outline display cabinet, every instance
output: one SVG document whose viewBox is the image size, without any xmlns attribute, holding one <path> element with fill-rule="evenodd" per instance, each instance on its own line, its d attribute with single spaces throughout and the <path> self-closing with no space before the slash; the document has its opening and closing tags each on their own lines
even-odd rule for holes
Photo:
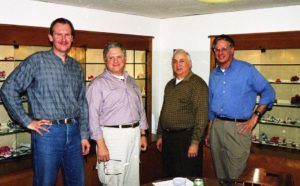
<svg viewBox="0 0 300 186">
<path fill-rule="evenodd" d="M 10 159 L 30 154 L 31 153 L 31 149 L 30 145 L 31 141 L 30 130 L 23 128 L 20 124 L 16 123 L 10 118 L 9 113 L 6 112 L 5 107 L 2 101 L 0 99 L 0 124 L 1 122 L 0 129 L 0 160 Z M 0 87 L 9 75 L 21 62 L 23 60 L 28 56 L 32 54 L 37 51 L 48 50 L 50 47 L 25 46 L 21 46 L 16 44 L 14 45 L 0 45 Z M 28 111 L 27 97 L 24 95 L 21 97 L 24 109 Z"/>
<path fill-rule="evenodd" d="M 259 50 L 239 50 L 235 51 L 235 58 L 247 61 L 253 64 L 264 76 L 270 83 L 276 92 L 276 99 L 272 110 L 266 112 L 261 118 L 253 132 L 253 143 L 260 143 L 265 145 L 269 145 L 289 148 L 300 149 L 300 96 L 299 98 L 300 90 L 300 83 L 299 79 L 300 73 L 300 49 L 263 49 Z"/>
<path fill-rule="evenodd" d="M 82 31 L 77 31 L 75 41 L 72 48 L 69 52 L 69 55 L 75 58 L 80 64 L 83 70 L 86 83 L 88 85 L 90 81 L 98 75 L 104 70 L 105 66 L 103 59 L 103 49 L 106 44 L 113 41 L 122 43 L 127 50 L 127 62 L 126 69 L 135 79 L 142 92 L 144 104 L 146 111 L 148 122 L 151 125 L 151 63 L 152 37 L 121 34 L 106 33 Z M 47 38 L 48 28 L 32 27 L 9 25 L 0 25 L 0 87 L 12 71 L 27 57 L 37 51 L 49 50 L 51 46 Z M 31 134 L 29 130 L 20 126 L 19 124 L 13 122 L 6 110 L 0 98 L 0 167 L 2 167 L 1 163 L 5 160 L 12 160 L 18 157 L 22 157 L 31 153 L 30 145 L 31 141 Z M 27 111 L 28 107 L 26 95 L 22 95 L 23 106 Z"/>
</svg>

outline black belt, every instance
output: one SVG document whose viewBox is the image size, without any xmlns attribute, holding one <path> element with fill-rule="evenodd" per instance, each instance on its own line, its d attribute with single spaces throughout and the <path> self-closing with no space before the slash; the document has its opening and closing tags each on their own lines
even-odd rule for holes
<svg viewBox="0 0 300 186">
<path fill-rule="evenodd" d="M 51 120 L 49 121 L 53 124 L 70 124 L 74 123 L 75 119 L 73 118 L 64 118 L 66 119 L 56 120 Z"/>
<path fill-rule="evenodd" d="M 134 128 L 138 126 L 139 126 L 139 122 L 135 122 L 137 123 L 133 123 L 122 125 L 118 125 L 108 126 L 104 126 L 104 127 L 119 128 Z"/>
<path fill-rule="evenodd" d="M 173 133 L 180 132 L 189 131 L 193 129 L 194 128 L 167 128 L 162 130 L 166 131 L 164 132 Z"/>
<path fill-rule="evenodd" d="M 238 119 L 234 118 L 236 119 L 224 117 L 218 116 L 215 117 L 221 120 L 227 121 L 238 122 L 245 122 L 249 120 L 243 119 Z"/>
</svg>

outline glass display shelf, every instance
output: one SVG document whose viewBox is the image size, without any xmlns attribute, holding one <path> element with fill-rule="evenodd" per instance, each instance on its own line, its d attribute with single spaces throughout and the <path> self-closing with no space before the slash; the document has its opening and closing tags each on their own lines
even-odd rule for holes
<svg viewBox="0 0 300 186">
<path fill-rule="evenodd" d="M 148 78 L 135 78 L 135 80 L 146 80 Z"/>
<path fill-rule="evenodd" d="M 30 130 L 22 127 L 10 128 L 7 127 L 3 128 L 0 127 L 0 136 L 8 135 L 13 134 L 28 132 L 30 132 Z"/>
<path fill-rule="evenodd" d="M 3 160 L 7 160 L 12 159 L 18 157 L 22 157 L 22 156 L 31 154 L 31 145 L 30 141 L 31 137 L 31 133 L 30 130 L 19 126 L 19 125 L 16 124 L 12 127 L 0 127 L 0 141 L 1 139 L 0 146 L 0 161 Z"/>
<path fill-rule="evenodd" d="M 252 138 L 252 143 L 254 144 L 258 144 L 270 146 L 277 147 L 292 149 L 296 150 L 300 150 L 300 146 L 295 145 L 297 144 L 291 143 L 278 143 L 267 141 L 253 140 Z"/>
<path fill-rule="evenodd" d="M 273 106 L 278 107 L 287 107 L 296 108 L 300 108 L 300 104 L 291 104 L 289 100 L 284 101 L 286 102 L 277 102 L 273 103 Z M 258 105 L 258 102 L 255 104 Z"/>
<path fill-rule="evenodd" d="M 300 104 L 291 104 L 289 100 L 286 100 L 282 101 L 278 101 L 273 104 L 273 106 L 284 107 L 289 107 L 300 108 Z"/>
<path fill-rule="evenodd" d="M 26 144 L 18 146 L 16 149 L 9 148 L 8 146 L 4 146 L 0 147 L 0 161 L 2 160 L 6 160 L 22 157 L 26 155 L 30 155 L 31 153 L 31 147 Z"/>
<path fill-rule="evenodd" d="M 300 81 L 283 80 L 279 79 L 277 80 L 269 79 L 268 81 L 269 83 L 279 85 L 283 84 L 298 85 L 296 84 L 300 85 Z"/>
<path fill-rule="evenodd" d="M 269 122 L 260 122 L 255 126 L 259 128 L 259 132 L 255 132 L 256 128 L 252 133 L 252 143 L 271 146 L 291 149 L 300 150 L 300 143 L 299 138 L 297 133 L 300 128 L 300 124 L 298 120 L 298 123 L 293 126 L 297 128 L 291 128 L 290 125 L 284 124 L 277 124 Z"/>
<path fill-rule="evenodd" d="M 259 122 L 260 124 L 269 125 L 273 125 L 285 127 L 293 127 L 300 128 L 300 123 L 298 120 L 296 123 L 292 123 L 280 122 L 281 121 L 277 122 L 273 122 L 261 120 Z"/>
<path fill-rule="evenodd" d="M 0 62 L 21 62 L 24 60 L 20 59 L 0 59 Z"/>
</svg>

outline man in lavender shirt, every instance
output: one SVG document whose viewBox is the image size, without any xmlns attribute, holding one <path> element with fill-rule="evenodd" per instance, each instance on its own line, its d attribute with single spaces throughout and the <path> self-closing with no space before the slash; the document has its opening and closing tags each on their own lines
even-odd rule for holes
<svg viewBox="0 0 300 186">
<path fill-rule="evenodd" d="M 126 50 L 120 43 L 108 43 L 105 47 L 103 53 L 106 68 L 103 73 L 93 80 L 87 90 L 87 98 L 89 106 L 89 122 L 91 137 L 97 144 L 97 166 L 99 178 L 103 185 L 108 186 L 139 186 L 139 160 L 140 150 L 146 151 L 147 147 L 146 129 L 148 128 L 144 107 L 142 103 L 141 92 L 139 88 L 136 84 L 134 78 L 130 76 L 124 71 L 126 62 Z"/>
</svg>

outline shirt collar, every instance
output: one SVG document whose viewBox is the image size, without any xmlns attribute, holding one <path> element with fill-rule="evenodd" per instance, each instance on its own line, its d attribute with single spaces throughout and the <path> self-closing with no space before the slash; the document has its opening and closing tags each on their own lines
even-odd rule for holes
<svg viewBox="0 0 300 186">
<path fill-rule="evenodd" d="M 178 83 L 178 84 L 185 81 L 189 81 L 191 77 L 193 74 L 193 73 L 191 70 L 186 77 Z M 176 83 L 176 76 L 174 79 L 175 85 Z"/>
<path fill-rule="evenodd" d="M 110 76 L 116 79 L 120 80 L 121 79 L 119 75 L 119 77 L 115 77 L 117 76 L 113 74 L 106 68 L 105 68 L 104 72 Z M 129 75 L 127 71 L 124 71 L 123 76 L 125 80 L 127 79 Z"/>
<path fill-rule="evenodd" d="M 233 58 L 231 63 L 227 69 L 225 69 L 225 72 L 231 71 L 236 69 L 237 67 L 236 60 L 237 59 Z M 217 70 L 217 72 L 222 73 L 223 73 L 221 69 L 221 67 L 222 66 L 218 65 Z"/>
<path fill-rule="evenodd" d="M 189 81 L 191 77 L 193 74 L 193 73 L 194 72 L 190 71 L 187 76 L 182 80 L 185 81 Z"/>
<path fill-rule="evenodd" d="M 55 58 L 59 59 L 59 61 L 61 61 L 62 62 L 61 58 L 54 53 L 53 49 L 50 49 L 51 54 L 54 56 Z M 69 55 L 66 55 L 66 59 L 65 59 L 66 60 L 66 63 L 65 64 L 68 64 L 70 59 L 72 58 Z M 63 64 L 63 63 L 62 64 Z"/>
</svg>

